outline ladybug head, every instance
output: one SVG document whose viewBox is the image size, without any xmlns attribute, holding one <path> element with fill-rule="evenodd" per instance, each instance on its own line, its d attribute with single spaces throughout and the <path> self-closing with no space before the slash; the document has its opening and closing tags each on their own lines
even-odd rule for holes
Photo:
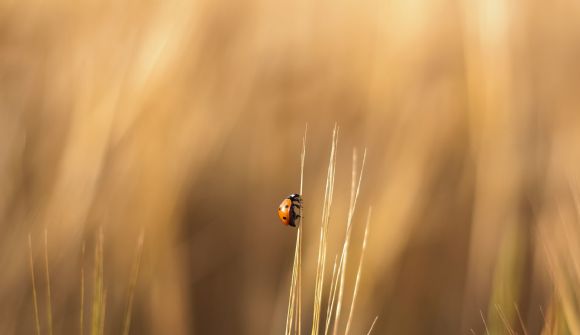
<svg viewBox="0 0 580 335">
<path fill-rule="evenodd" d="M 292 194 L 288 196 L 288 200 L 289 199 L 294 201 L 295 200 L 301 200 L 301 196 L 298 194 Z"/>
</svg>

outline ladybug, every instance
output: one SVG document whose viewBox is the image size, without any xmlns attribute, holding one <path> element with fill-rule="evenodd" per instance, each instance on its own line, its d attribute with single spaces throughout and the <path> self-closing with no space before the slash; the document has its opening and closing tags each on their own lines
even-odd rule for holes
<svg viewBox="0 0 580 335">
<path fill-rule="evenodd" d="M 292 194 L 283 200 L 278 209 L 278 215 L 283 224 L 289 226 L 296 227 L 299 218 L 301 218 L 302 203 L 302 199 L 301 195 L 297 194 Z"/>
</svg>

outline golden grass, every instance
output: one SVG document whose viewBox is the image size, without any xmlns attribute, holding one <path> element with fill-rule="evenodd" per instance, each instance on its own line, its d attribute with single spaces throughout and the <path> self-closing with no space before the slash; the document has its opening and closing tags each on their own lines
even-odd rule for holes
<svg viewBox="0 0 580 335">
<path fill-rule="evenodd" d="M 290 185 L 279 176 L 294 176 L 287 149 L 308 119 L 310 129 L 307 185 L 325 181 L 327 159 L 309 154 L 319 149 L 329 120 L 341 121 L 341 149 L 360 139 L 372 154 L 364 174 L 374 187 L 362 191 L 373 203 L 373 222 L 350 333 L 361 332 L 358 314 L 398 320 L 377 322 L 374 332 L 417 335 L 432 331 L 484 333 L 478 311 L 483 309 L 490 327 L 506 328 L 493 304 L 498 302 L 509 325 L 520 334 L 522 326 L 512 300 L 490 301 L 497 287 L 515 290 L 525 326 L 530 334 L 538 333 L 538 304 L 545 304 L 546 332 L 578 332 L 578 231 L 565 181 L 567 175 L 580 171 L 580 104 L 578 67 L 580 12 L 576 1 L 557 0 L 553 2 L 484 0 L 454 1 L 244 1 L 172 0 L 137 3 L 129 1 L 22 1 L 2 1 L 3 22 L 0 37 L 1 110 L 0 115 L 0 265 L 3 272 L 0 290 L 5 305 L 0 311 L 0 334 L 47 332 L 47 297 L 42 260 L 42 231 L 49 228 L 51 266 L 52 298 L 53 331 L 76 329 L 87 334 L 92 330 L 92 260 L 86 262 L 80 290 L 78 271 L 68 271 L 87 232 L 105 224 L 106 273 L 111 284 L 129 281 L 123 257 L 128 254 L 126 245 L 143 227 L 152 235 L 141 272 L 144 289 L 135 291 L 134 326 L 148 321 L 151 333 L 268 333 L 270 315 L 280 315 L 278 334 L 284 331 L 284 312 L 271 312 L 272 298 L 289 292 L 277 288 L 285 236 L 274 232 L 271 219 L 257 207 L 238 202 L 239 190 L 261 190 L 251 205 L 263 205 Z M 295 231 L 300 271 L 294 276 L 293 330 L 310 331 L 314 281 L 305 275 L 316 273 L 319 226 L 308 215 L 307 226 Z M 333 319 L 339 295 L 349 296 L 341 273 L 355 267 L 351 251 L 346 263 L 340 253 L 333 268 L 334 242 L 343 240 L 343 225 L 330 226 L 320 317 L 320 333 L 347 322 L 349 300 L 341 303 L 339 321 Z M 511 224 L 520 227 L 517 234 L 535 243 L 522 245 L 525 273 L 520 279 L 495 274 L 502 242 Z M 125 291 L 109 289 L 106 327 L 121 331 L 126 321 Z M 348 193 L 337 184 L 332 212 L 341 214 L 348 209 Z M 321 208 L 323 184 L 308 194 L 306 210 Z M 29 269 L 26 248 L 27 233 L 37 241 Z M 215 323 L 217 311 L 223 311 L 232 323 Z M 216 292 L 211 298 L 200 302 L 199 292 Z M 76 318 L 80 291 L 84 314 Z M 232 263 L 259 265 L 259 271 Z"/>
<path fill-rule="evenodd" d="M 334 186 L 336 159 L 336 154 L 339 128 L 335 125 L 333 132 L 330 156 L 329 161 L 325 188 L 319 244 L 314 297 L 313 319 L 312 330 L 312 335 L 316 335 L 319 334 L 319 329 L 321 305 L 325 271 L 327 247 L 328 226 L 329 226 L 332 205 Z"/>
<path fill-rule="evenodd" d="M 44 272 L 46 284 L 46 326 L 49 335 L 53 335 L 52 310 L 52 302 L 51 287 L 49 266 L 48 253 L 48 234 L 46 229 L 44 232 Z M 28 237 L 29 261 L 32 286 L 33 300 L 34 311 L 35 329 L 37 335 L 40 335 L 40 322 L 38 302 L 38 291 L 35 276 L 32 242 L 32 240 L 30 233 Z"/>
<path fill-rule="evenodd" d="M 373 321 L 367 333 L 365 334 L 369 335 L 371 334 L 378 319 L 378 316 L 376 316 Z"/>
<path fill-rule="evenodd" d="M 347 266 L 348 254 L 352 230 L 352 222 L 355 211 L 360 190 L 366 157 L 366 151 L 365 149 L 357 183 L 357 158 L 356 149 L 353 152 L 353 163 L 352 172 L 351 189 L 350 204 L 348 213 L 346 234 L 342 249 L 341 256 L 342 262 L 341 271 L 339 271 L 339 278 L 340 276 L 339 284 L 338 297 L 334 321 L 334 334 L 336 335 L 338 331 L 338 327 L 340 319 L 344 294 L 345 275 Z M 363 249 L 367 246 L 363 243 Z M 349 323 L 347 326 L 347 332 L 349 328 Z"/>
<path fill-rule="evenodd" d="M 567 178 L 567 183 L 569 194 L 569 199 L 563 198 L 555 205 L 555 217 L 551 219 L 550 226 L 544 223 L 538 230 L 539 243 L 543 248 L 544 256 L 554 287 L 553 298 L 548 309 L 548 316 L 544 316 L 545 322 L 543 333 L 550 334 L 559 334 L 563 333 L 580 334 L 580 276 L 580 250 L 579 246 L 580 240 L 580 198 L 577 193 L 580 186 L 574 178 Z"/>
<path fill-rule="evenodd" d="M 107 305 L 107 291 L 104 282 L 104 235 L 102 229 L 99 229 L 94 251 L 93 290 L 91 311 L 90 330 L 90 335 L 103 335 L 107 333 L 105 330 Z M 144 231 L 138 236 L 137 245 L 135 251 L 135 257 L 130 275 L 125 310 L 122 327 L 121 335 L 129 335 L 132 316 L 133 305 L 142 258 L 144 239 Z M 44 236 L 44 270 L 46 285 L 46 330 L 49 335 L 53 333 L 52 314 L 52 310 L 51 306 L 52 296 L 48 256 L 48 233 L 45 229 Z M 35 330 L 36 335 L 41 334 L 38 300 L 38 287 L 36 282 L 33 252 L 32 239 L 30 234 L 28 238 L 29 260 L 29 266 L 31 278 L 33 299 Z M 79 302 L 80 300 L 79 313 L 79 334 L 83 335 L 85 327 L 85 268 L 84 264 L 85 254 L 85 243 L 83 242 L 81 249 L 80 285 Z"/>
<path fill-rule="evenodd" d="M 32 239 L 29 233 L 28 237 L 29 259 L 30 271 L 32 286 L 33 302 L 34 310 L 35 330 L 37 335 L 40 335 L 40 322 L 38 306 L 37 288 L 36 283 L 35 277 L 34 264 L 32 246 Z"/>
<path fill-rule="evenodd" d="M 368 238 L 369 226 L 371 218 L 372 208 L 369 209 L 365 226 L 363 242 L 362 243 L 362 248 L 359 261 L 355 279 L 355 284 L 353 292 L 353 295 L 350 307 L 347 321 L 344 333 L 346 335 L 348 334 L 351 327 L 352 318 L 354 313 L 355 305 L 358 294 L 360 284 L 361 274 Z M 362 170 L 361 173 L 362 176 Z M 360 180 L 359 183 L 360 186 Z"/>
<path fill-rule="evenodd" d="M 52 308 L 51 287 L 50 276 L 48 256 L 48 233 L 45 228 L 44 235 L 44 258 L 46 283 L 47 287 L 46 289 L 47 299 L 47 306 L 46 310 L 47 316 L 47 320 L 48 334 L 51 335 L 53 334 L 53 329 Z"/>
<path fill-rule="evenodd" d="M 302 236 L 303 210 L 301 206 L 300 211 L 300 219 L 297 228 L 297 234 L 295 248 L 295 253 L 292 271 L 292 276 L 290 288 L 288 309 L 285 334 L 290 335 L 293 329 L 299 334 L 301 334 L 301 317 L 302 305 L 301 280 L 302 258 Z M 300 196 L 303 196 L 304 168 L 306 153 L 306 140 L 308 128 L 308 125 L 306 124 L 302 143 L 300 177 Z"/>
<path fill-rule="evenodd" d="M 366 157 L 366 150 L 365 150 L 358 174 L 358 157 L 355 149 L 353 153 L 353 161 L 350 204 L 348 213 L 346 233 L 340 253 L 334 259 L 323 332 L 327 335 L 332 327 L 334 335 L 338 332 L 341 309 L 344 298 L 345 276 L 352 229 L 353 219 L 360 190 Z M 315 335 L 320 334 L 321 311 L 327 255 L 328 234 L 332 205 L 336 167 L 336 158 L 339 128 L 336 124 L 333 131 L 325 188 L 317 263 L 313 310 L 313 320 L 311 334 Z M 301 279 L 302 231 L 303 223 L 301 212 L 301 221 L 298 226 L 294 260 L 293 264 L 285 334 L 301 334 Z M 371 212 L 370 208 L 365 226 L 361 252 L 356 274 L 352 298 L 344 331 L 345 335 L 349 333 L 359 289 L 364 256 L 366 250 Z M 301 179 L 300 189 L 302 195 L 303 185 L 304 164 L 306 145 L 306 132 L 303 141 L 301 160 Z M 375 318 L 367 333 L 371 333 L 377 318 Z M 334 324 L 331 328 L 331 319 L 334 319 Z"/>
<path fill-rule="evenodd" d="M 85 242 L 83 242 L 81 249 L 81 258 L 80 281 L 80 301 L 79 324 L 79 334 L 82 335 L 84 334 L 84 316 L 85 310 L 84 312 L 85 306 L 85 269 L 84 264 L 86 248 Z"/>
<path fill-rule="evenodd" d="M 104 239 L 102 227 L 98 232 L 94 253 L 93 290 L 91 316 L 91 335 L 104 335 L 104 324 L 106 308 L 106 290 L 104 286 L 104 262 L 103 247 Z"/>
<path fill-rule="evenodd" d="M 145 232 L 141 231 L 138 240 L 135 259 L 131 273 L 127 303 L 124 320 L 123 327 L 122 335 L 129 335 L 130 327 L 131 323 L 134 297 L 140 270 L 142 258 L 144 238 L 144 233 Z"/>
</svg>

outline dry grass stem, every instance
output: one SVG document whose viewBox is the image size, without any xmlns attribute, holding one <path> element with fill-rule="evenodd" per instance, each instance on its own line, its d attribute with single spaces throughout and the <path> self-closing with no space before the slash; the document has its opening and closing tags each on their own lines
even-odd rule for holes
<svg viewBox="0 0 580 335">
<path fill-rule="evenodd" d="M 521 315 L 519 308 L 516 303 L 514 303 L 514 307 L 519 321 L 523 331 L 524 335 L 528 335 L 527 329 L 525 326 L 525 324 Z"/>
<path fill-rule="evenodd" d="M 325 195 L 323 205 L 322 221 L 321 228 L 318 255 L 315 287 L 313 320 L 311 335 L 317 335 L 319 331 L 321 302 L 322 297 L 324 278 L 326 258 L 327 242 L 328 228 L 330 217 L 330 212 L 332 204 L 334 185 L 336 158 L 336 152 L 338 137 L 338 127 L 335 125 L 333 132 L 332 142 L 325 188 Z"/>
<path fill-rule="evenodd" d="M 106 295 L 104 287 L 103 258 L 103 240 L 104 240 L 102 227 L 100 228 L 95 249 L 93 294 L 92 317 L 91 335 L 103 335 L 105 305 L 105 295 Z"/>
<path fill-rule="evenodd" d="M 80 311 L 79 330 L 79 334 L 82 335 L 84 334 L 84 307 L 85 301 L 84 303 L 85 291 L 85 277 L 84 264 L 86 248 L 85 242 L 83 240 L 81 251 L 81 266 L 80 275 L 81 279 L 80 288 Z"/>
<path fill-rule="evenodd" d="M 367 331 L 367 335 L 370 335 L 378 319 L 378 316 L 376 316 L 368 332 Z"/>
<path fill-rule="evenodd" d="M 480 316 L 483 323 L 484 327 L 485 330 L 487 335 L 490 335 L 489 329 L 488 328 L 487 323 L 484 316 L 482 311 L 480 309 Z"/>
<path fill-rule="evenodd" d="M 496 303 L 495 308 L 505 328 L 508 332 L 511 335 L 515 335 L 515 333 L 512 327 L 511 326 L 509 321 L 505 315 L 505 314 L 499 305 L 498 306 Z"/>
<path fill-rule="evenodd" d="M 301 334 L 301 326 L 302 295 L 301 291 L 302 245 L 302 239 L 303 231 L 302 227 L 303 219 L 303 211 L 301 206 L 300 211 L 300 221 L 298 225 L 297 232 L 295 251 L 289 297 L 289 303 L 286 323 L 285 334 L 288 335 L 292 333 L 292 329 L 294 329 L 294 333 Z M 302 144 L 300 172 L 300 196 L 303 196 L 303 191 L 304 169 L 306 149 L 306 141 L 308 126 L 306 123 Z M 296 319 L 294 316 L 296 313 Z"/>
<path fill-rule="evenodd" d="M 355 281 L 355 285 L 348 318 L 344 334 L 347 335 L 349 332 L 352 320 L 355 305 L 358 294 L 359 287 L 362 268 L 367 242 L 368 237 L 369 225 L 371 217 L 372 212 L 372 208 L 369 208 L 367 219 L 365 226 L 365 229 L 360 258 Z"/>
<path fill-rule="evenodd" d="M 144 236 L 144 231 L 141 231 L 138 240 L 136 251 L 136 258 L 134 262 L 130 280 L 128 296 L 127 301 L 127 307 L 125 313 L 123 331 L 123 335 L 129 335 L 134 297 L 134 296 L 140 269 L 143 250 Z"/>
<path fill-rule="evenodd" d="M 297 233 L 298 237 L 298 241 L 297 268 L 297 313 L 297 325 L 298 335 L 302 334 L 301 333 L 301 328 L 302 320 L 301 316 L 302 306 L 302 287 L 301 283 L 302 275 L 301 277 L 302 263 L 302 252 L 303 230 L 302 226 L 303 220 L 303 209 L 301 205 L 300 210 L 300 221 Z M 302 144 L 301 158 L 300 181 L 300 196 L 303 197 L 303 192 L 304 170 L 306 150 L 306 143 L 308 128 L 308 124 L 306 124 Z"/>
<path fill-rule="evenodd" d="M 287 314 L 286 327 L 285 334 L 290 335 L 294 324 L 294 310 L 296 294 L 295 293 L 296 289 L 297 273 L 297 257 L 299 245 L 299 235 L 297 235 L 297 239 L 295 247 L 295 257 L 293 263 L 291 282 L 290 289 L 289 298 L 289 302 Z"/>
<path fill-rule="evenodd" d="M 38 306 L 37 289 L 35 278 L 34 264 L 32 246 L 31 236 L 29 233 L 28 238 L 29 258 L 32 286 L 34 313 L 35 325 L 36 335 L 40 335 L 40 323 Z"/>
<path fill-rule="evenodd" d="M 103 289 L 103 295 L 101 305 L 101 314 L 99 328 L 99 333 L 100 335 L 104 335 L 105 333 L 104 328 L 105 330 L 105 325 L 106 305 L 106 300 L 107 298 L 106 289 Z"/>
<path fill-rule="evenodd" d="M 330 323 L 332 318 L 332 313 L 335 300 L 335 295 L 339 277 L 338 274 L 340 270 L 342 263 L 342 257 L 339 262 L 337 254 L 334 261 L 333 270 L 331 281 L 331 285 L 327 305 L 326 321 L 325 326 L 325 330 L 324 334 L 327 335 L 329 330 Z M 339 264 L 337 269 L 337 260 Z"/>
<path fill-rule="evenodd" d="M 44 231 L 44 248 L 45 254 L 44 252 L 45 268 L 45 274 L 47 286 L 47 323 L 48 331 L 49 335 L 53 334 L 52 308 L 50 274 L 49 270 L 48 251 L 48 236 L 46 228 Z"/>
<path fill-rule="evenodd" d="M 333 334 L 336 335 L 338 331 L 344 294 L 344 287 L 346 270 L 348 257 L 348 253 L 352 231 L 352 223 L 360 190 L 366 158 L 366 148 L 363 155 L 363 159 L 357 181 L 357 168 L 358 158 L 356 150 L 353 150 L 353 160 L 351 184 L 351 191 L 350 204 L 348 213 L 346 234 L 342 250 L 342 254 L 343 262 L 341 271 L 339 274 L 341 278 L 339 282 L 338 297 L 334 321 L 334 329 Z"/>
</svg>

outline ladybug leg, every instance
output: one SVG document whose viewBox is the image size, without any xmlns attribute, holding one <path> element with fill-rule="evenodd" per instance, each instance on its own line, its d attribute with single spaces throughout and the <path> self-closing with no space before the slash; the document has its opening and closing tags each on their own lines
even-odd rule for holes
<svg viewBox="0 0 580 335">
<path fill-rule="evenodd" d="M 297 194 L 293 194 L 288 198 L 291 199 L 292 204 L 291 209 L 292 220 L 291 221 L 291 225 L 295 227 L 300 224 L 301 224 L 302 218 L 302 197 Z"/>
<path fill-rule="evenodd" d="M 301 207 L 295 206 L 293 206 L 292 215 L 292 222 L 294 223 L 293 226 L 296 226 L 302 223 Z"/>
<path fill-rule="evenodd" d="M 294 199 L 292 202 L 292 204 L 296 207 L 301 209 L 302 207 L 302 199 L 300 198 L 298 199 Z"/>
<path fill-rule="evenodd" d="M 290 210 L 290 216 L 289 225 L 293 227 L 296 227 L 299 219 L 299 216 L 297 212 L 295 210 L 293 205 Z"/>
</svg>

